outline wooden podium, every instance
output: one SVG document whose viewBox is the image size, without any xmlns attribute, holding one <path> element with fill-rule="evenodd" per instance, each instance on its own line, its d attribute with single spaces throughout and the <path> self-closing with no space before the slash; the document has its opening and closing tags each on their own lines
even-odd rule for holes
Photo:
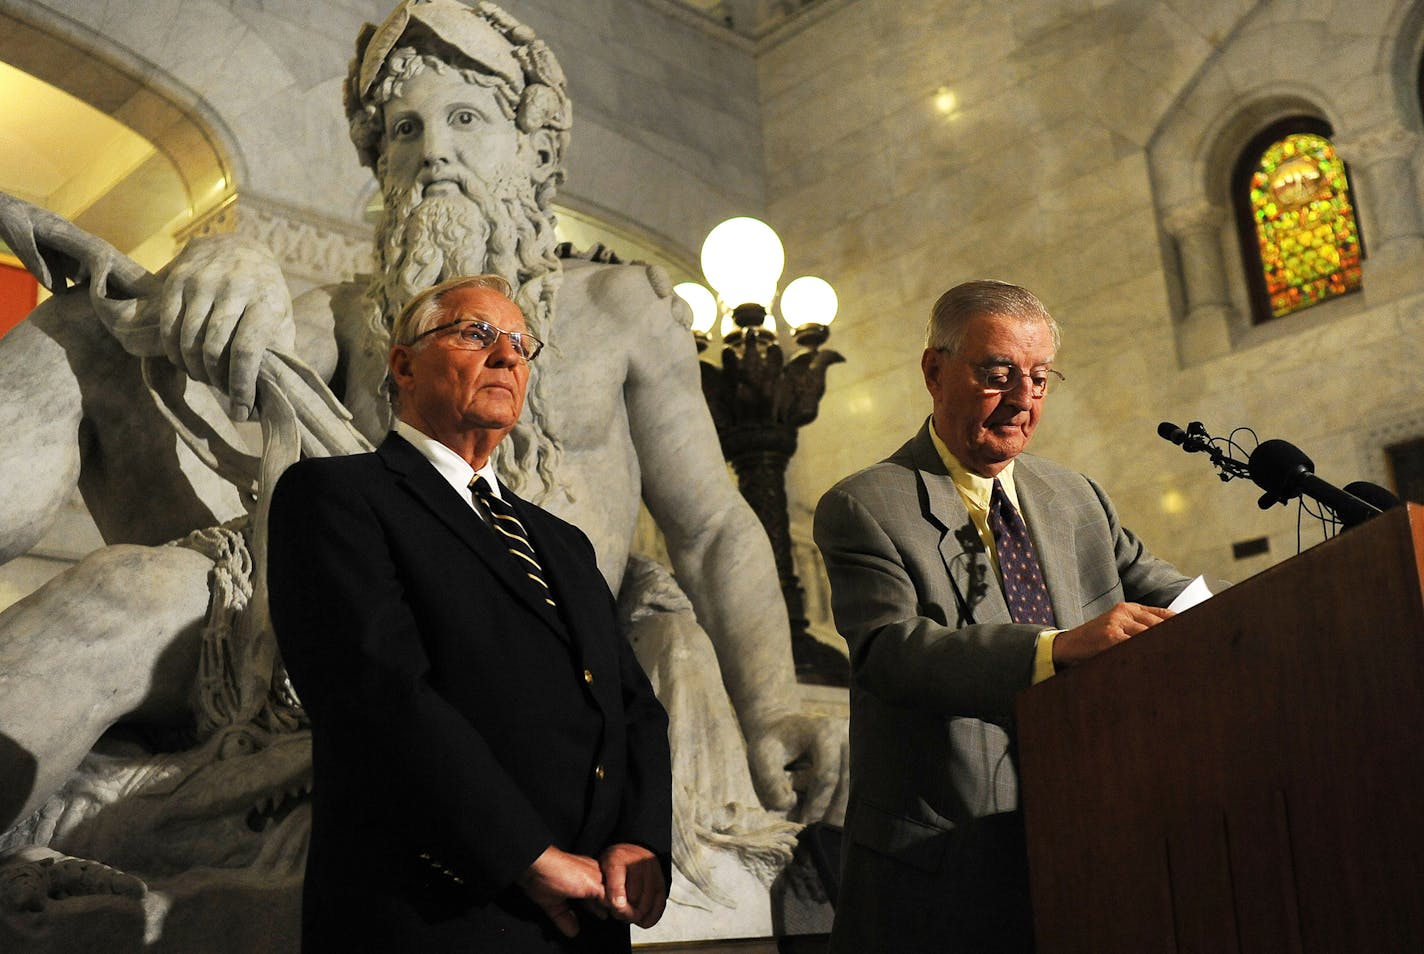
<svg viewBox="0 0 1424 954">
<path fill-rule="evenodd" d="M 1258 575 L 1085 664 L 1025 691 L 1018 699 L 1020 763 L 1039 954 L 1247 954 L 1275 952 L 1387 954 L 1424 950 L 1424 507 L 1395 509 Z"/>
</svg>

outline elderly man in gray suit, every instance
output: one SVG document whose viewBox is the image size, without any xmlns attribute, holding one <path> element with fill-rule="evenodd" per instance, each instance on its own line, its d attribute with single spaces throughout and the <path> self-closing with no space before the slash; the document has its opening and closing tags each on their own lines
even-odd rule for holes
<svg viewBox="0 0 1424 954">
<path fill-rule="evenodd" d="M 1032 951 L 1033 935 L 1012 723 L 1012 700 L 1018 691 L 1131 637 L 1171 615 L 1165 607 L 1189 580 L 1153 555 L 1121 524 L 1107 495 L 1092 479 L 1023 452 L 1036 427 L 1050 383 L 1062 376 L 1052 368 L 1060 329 L 1039 300 L 1025 289 L 999 282 L 974 281 L 950 289 L 934 306 L 921 365 L 934 408 L 927 424 L 891 457 L 840 482 L 822 497 L 815 516 L 815 536 L 829 571 L 836 625 L 852 651 L 851 789 L 841 887 L 831 945 L 832 954 Z"/>
</svg>

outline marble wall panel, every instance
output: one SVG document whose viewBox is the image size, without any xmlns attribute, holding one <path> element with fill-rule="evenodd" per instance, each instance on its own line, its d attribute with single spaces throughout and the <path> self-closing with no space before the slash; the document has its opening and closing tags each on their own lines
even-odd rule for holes
<svg viewBox="0 0 1424 954">
<path fill-rule="evenodd" d="M 569 178 L 560 195 L 571 206 L 595 210 L 621 224 L 670 240 L 676 254 L 694 258 L 708 230 L 728 215 L 760 213 L 764 197 L 764 156 L 757 104 L 757 71 L 748 45 L 672 15 L 659 5 L 626 0 L 571 4 L 557 0 L 508 0 L 505 8 L 531 25 L 558 54 L 569 80 L 574 106 L 574 127 L 569 155 Z"/>
<path fill-rule="evenodd" d="M 1060 366 L 1068 374 L 1100 362 L 1110 365 L 1115 356 L 1150 335 L 1153 339 L 1153 347 L 1160 348 L 1171 343 L 1171 331 L 1166 314 L 1166 294 L 1161 273 L 1150 272 L 1121 282 L 1095 287 L 1083 295 L 1064 298 L 1056 306 L 1054 313 L 1063 328 L 1064 343 L 1061 352 Z"/>
<path fill-rule="evenodd" d="M 927 4 L 863 1 L 893 52 L 865 54 L 876 67 L 898 57 L 903 76 L 858 104 L 878 112 L 855 134 L 819 119 L 835 84 L 811 79 L 823 23 L 762 53 L 770 212 L 790 248 L 805 240 L 826 277 L 851 289 L 833 344 L 849 359 L 824 399 L 822 419 L 844 414 L 839 427 L 806 432 L 792 478 L 793 508 L 804 508 L 839 475 L 820 471 L 880 443 L 888 452 L 917 426 L 928 407 L 917 372 L 918 348 L 897 340 L 892 316 L 912 316 L 919 327 L 934 295 L 961 278 L 993 275 L 1034 287 L 1066 321 L 1064 359 L 1073 381 L 1053 397 L 1036 449 L 1098 475 L 1149 541 L 1186 567 L 1237 580 L 1295 552 L 1295 511 L 1256 509 L 1257 489 L 1238 481 L 1224 486 L 1202 456 L 1188 456 L 1155 437 L 1158 420 L 1203 420 L 1215 434 L 1249 423 L 1261 437 L 1289 438 L 1315 458 L 1318 472 L 1341 484 L 1379 472 L 1381 453 L 1361 429 L 1424 402 L 1418 376 L 1400 375 L 1362 395 L 1350 383 L 1397 355 L 1417 361 L 1419 308 L 1354 297 L 1242 334 L 1233 351 L 1193 369 L 1178 367 L 1173 321 L 1145 145 L 1200 75 L 1189 107 L 1219 129 L 1249 97 L 1286 92 L 1271 75 L 1301 76 L 1289 37 L 1313 43 L 1327 23 L 1352 55 L 1314 64 L 1312 78 L 1288 88 L 1298 96 L 1329 87 L 1340 102 L 1363 100 L 1379 81 L 1369 73 L 1381 59 L 1376 21 L 1403 22 L 1401 2 L 1375 5 L 1358 16 L 1323 0 L 1083 3 L 1018 2 L 1000 19 L 972 4 L 957 17 L 933 17 Z M 818 117 L 797 127 L 796 142 L 821 129 L 833 160 L 798 157 L 782 146 L 794 137 L 770 127 L 797 113 Z M 855 188 L 856 148 L 872 173 L 889 157 L 892 195 L 876 204 Z M 959 95 L 959 109 L 948 119 L 929 108 L 934 74 Z M 1229 544 L 1256 535 L 1270 538 L 1270 554 L 1237 561 Z M 919 32 L 916 49 L 896 48 L 902 26 Z M 1229 48 L 1234 70 L 1207 70 Z M 824 207 L 839 183 L 845 196 L 839 211 Z M 982 14 L 972 40 L 962 28 Z M 901 401 L 883 400 L 890 381 Z M 1229 284 L 1241 281 L 1228 257 Z"/>
<path fill-rule="evenodd" d="M 1201 457 L 1189 457 L 1154 437 L 1156 420 L 1203 420 L 1216 433 L 1239 423 L 1295 441 L 1315 458 L 1319 472 L 1343 483 L 1379 466 L 1362 433 L 1424 401 L 1417 375 L 1379 375 L 1375 368 L 1419 365 L 1421 302 L 1350 298 L 1238 336 L 1232 352 L 1187 370 L 1178 367 L 1154 197 L 1143 149 L 1175 109 L 1190 109 L 1198 136 L 1208 136 L 1254 96 L 1320 93 L 1321 108 L 1336 119 L 1382 118 L 1397 106 L 1376 95 L 1386 46 L 1418 42 L 1384 33 L 1384 24 L 1413 23 L 1406 0 L 1362 4 L 1312 0 L 970 0 L 947 11 L 941 0 L 850 0 L 758 45 L 640 0 L 504 0 L 558 52 L 570 77 L 576 114 L 565 201 L 661 238 L 677 254 L 693 259 L 708 228 L 729 214 L 760 214 L 777 228 L 788 248 L 788 276 L 814 271 L 837 285 L 843 306 L 830 343 L 848 359 L 831 371 L 820 419 L 805 429 L 790 482 L 793 512 L 804 516 L 834 479 L 892 450 L 918 426 L 929 406 L 917 368 L 928 305 L 950 284 L 983 274 L 1023 282 L 1065 318 L 1071 383 L 1057 395 L 1037 448 L 1100 477 L 1146 538 L 1186 566 L 1232 577 L 1294 552 L 1294 514 L 1256 511 L 1253 488 L 1220 484 Z M 119 95 L 105 77 L 153 76 L 186 92 L 211 117 L 212 136 L 231 152 L 240 190 L 357 225 L 371 183 L 346 141 L 338 94 L 358 24 L 385 16 L 387 0 L 212 2 L 205 0 L 4 0 L 23 21 L 112 44 L 103 64 L 76 64 L 95 97 Z M 1303 79 L 1294 51 L 1329 29 L 1334 56 Z M 1271 537 L 1270 556 L 1235 562 L 1229 544 L 1252 534 Z M 47 42 L 41 29 L 25 41 L 0 36 L 0 58 L 22 57 Z M 944 85 L 958 98 L 949 116 L 935 110 L 934 95 Z M 1227 284 L 1240 286 L 1236 262 L 1227 257 Z M 149 116 L 144 104 L 128 99 L 123 108 Z"/>
<path fill-rule="evenodd" d="M 756 66 L 761 100 L 767 106 L 799 84 L 827 72 L 836 72 L 846 81 L 860 72 L 847 69 L 853 63 L 863 63 L 865 57 L 877 48 L 879 23 L 878 12 L 864 0 L 843 6 L 816 24 L 816 28 L 794 33 L 777 46 L 783 55 L 758 57 Z"/>
<path fill-rule="evenodd" d="M 96 98 L 115 87 L 100 75 L 113 61 L 128 75 L 152 67 L 153 75 L 184 90 L 207 107 L 239 174 L 236 189 L 359 225 L 371 174 L 359 166 L 347 139 L 339 92 L 361 22 L 380 21 L 393 5 L 385 0 L 239 3 L 115 0 L 100 5 L 74 0 L 14 0 L 16 15 L 39 28 L 81 38 L 98 52 L 98 61 L 76 61 L 74 68 L 90 77 Z M 653 230 L 696 248 L 727 205 L 762 203 L 763 168 L 755 63 L 748 44 L 639 0 L 508 0 L 503 6 L 535 28 L 565 62 L 575 102 L 575 150 L 584 127 L 612 130 L 635 146 L 621 166 L 583 160 L 572 171 L 569 199 L 600 207 L 628 224 L 653 220 Z M 702 203 L 692 214 L 697 229 L 662 219 L 645 203 L 616 204 L 608 195 L 634 196 L 633 183 L 660 182 L 664 194 L 682 186 Z"/>
<path fill-rule="evenodd" d="M 1166 5 L 1153 4 L 1140 12 L 1137 22 L 1129 31 L 1119 49 L 1122 58 L 1152 78 L 1158 86 L 1166 90 L 1178 89 L 1192 78 L 1202 63 L 1211 56 L 1218 41 L 1207 34 L 1195 11 L 1183 12 Z"/>
<path fill-rule="evenodd" d="M 1177 12 L 1194 31 L 1205 38 L 1214 46 L 1218 46 L 1230 37 L 1252 10 L 1262 5 L 1261 0 L 1214 0 L 1204 3 L 1193 0 L 1166 0 L 1163 6 Z"/>
</svg>

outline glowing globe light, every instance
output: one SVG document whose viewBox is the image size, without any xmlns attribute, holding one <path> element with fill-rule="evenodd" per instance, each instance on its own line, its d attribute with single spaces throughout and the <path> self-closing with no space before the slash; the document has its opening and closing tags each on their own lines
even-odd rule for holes
<svg viewBox="0 0 1424 954">
<path fill-rule="evenodd" d="M 830 325 L 838 310 L 838 299 L 832 286 L 821 278 L 813 276 L 802 276 L 792 281 L 782 292 L 780 302 L 781 314 L 786 323 L 794 328 L 809 324 Z"/>
<path fill-rule="evenodd" d="M 751 217 L 737 217 L 722 222 L 708 234 L 701 251 L 701 265 L 704 276 L 716 291 L 723 304 L 729 308 L 748 303 L 757 303 L 769 309 L 776 292 L 776 287 L 785 263 L 784 250 L 775 232 L 765 223 Z"/>
<path fill-rule="evenodd" d="M 694 331 L 705 333 L 710 332 L 716 321 L 718 311 L 715 295 L 698 282 L 681 282 L 674 287 L 674 292 L 689 305 L 693 313 L 692 327 Z"/>
</svg>

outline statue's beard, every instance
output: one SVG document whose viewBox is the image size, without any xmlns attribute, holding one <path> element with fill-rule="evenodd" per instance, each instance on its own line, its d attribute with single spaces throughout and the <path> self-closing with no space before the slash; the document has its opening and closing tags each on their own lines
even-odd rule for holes
<svg viewBox="0 0 1424 954">
<path fill-rule="evenodd" d="M 435 196 L 421 201 L 417 195 L 408 209 L 398 209 L 390 219 L 388 234 L 377 237 L 386 253 L 385 272 L 389 307 L 396 314 L 417 292 L 457 275 L 482 273 L 495 270 L 486 268 L 486 254 L 491 227 L 478 204 L 459 196 Z"/>
<path fill-rule="evenodd" d="M 423 196 L 423 185 L 383 188 L 384 208 L 376 229 L 377 268 L 366 294 L 368 337 L 383 357 L 389 345 L 389 332 L 395 316 L 416 294 L 444 280 L 464 275 L 497 274 L 510 281 L 530 332 L 545 341 L 547 354 L 554 352 L 552 315 L 554 296 L 562 273 L 556 250 L 554 217 L 538 206 L 531 183 L 510 183 L 490 189 L 461 171 L 455 178 L 460 191 L 447 195 Z M 554 480 L 554 466 L 560 450 L 541 399 L 541 362 L 532 363 L 526 409 L 514 431 L 497 448 L 496 463 L 505 482 L 541 501 L 564 482 Z"/>
<path fill-rule="evenodd" d="M 388 322 L 420 291 L 452 277 L 485 273 L 501 274 L 517 289 L 522 284 L 517 252 L 522 232 L 529 230 L 516 219 L 516 210 L 527 211 L 517 194 L 498 196 L 463 174 L 457 181 L 458 193 L 425 197 L 422 184 L 383 188 L 384 210 L 377 227 L 377 268 Z"/>
</svg>

